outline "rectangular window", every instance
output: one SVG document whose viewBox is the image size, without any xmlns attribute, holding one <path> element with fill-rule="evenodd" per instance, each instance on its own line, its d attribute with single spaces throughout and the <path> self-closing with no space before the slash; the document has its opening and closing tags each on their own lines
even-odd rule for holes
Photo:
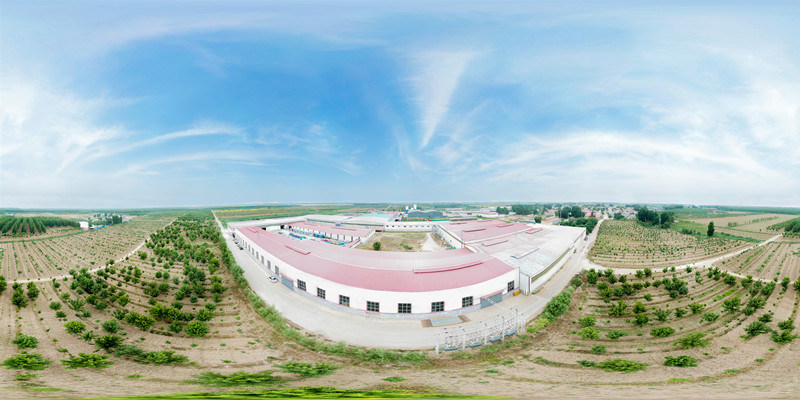
<svg viewBox="0 0 800 400">
<path fill-rule="evenodd" d="M 339 304 L 343 306 L 349 307 L 350 305 L 350 300 L 349 296 L 347 296 L 339 295 Z"/>
<path fill-rule="evenodd" d="M 398 306 L 398 313 L 411 313 L 411 304 L 409 303 L 399 303 Z"/>
<path fill-rule="evenodd" d="M 367 311 L 378 312 L 379 312 L 379 302 L 377 302 L 367 301 Z"/>
<path fill-rule="evenodd" d="M 276 264 L 275 269 L 275 273 L 276 275 L 280 275 L 280 271 L 278 266 Z"/>
<path fill-rule="evenodd" d="M 317 296 L 323 299 L 327 298 L 326 297 L 326 293 L 324 289 L 318 288 L 317 291 Z"/>
<path fill-rule="evenodd" d="M 267 265 L 268 269 L 272 270 L 271 265 L 271 261 L 267 260 Z"/>
<path fill-rule="evenodd" d="M 306 283 L 303 281 L 298 279 L 297 282 L 297 287 L 302 290 L 305 291 L 306 291 Z"/>
<path fill-rule="evenodd" d="M 515 282 L 513 281 L 509 281 L 507 287 L 508 285 L 508 292 L 512 292 L 514 290 L 515 286 Z"/>
<path fill-rule="evenodd" d="M 431 305 L 431 312 L 439 312 L 444 311 L 444 301 L 439 301 L 437 302 L 432 302 Z"/>
<path fill-rule="evenodd" d="M 462 308 L 464 307 L 468 307 L 473 305 L 473 296 L 462 297 Z"/>
</svg>

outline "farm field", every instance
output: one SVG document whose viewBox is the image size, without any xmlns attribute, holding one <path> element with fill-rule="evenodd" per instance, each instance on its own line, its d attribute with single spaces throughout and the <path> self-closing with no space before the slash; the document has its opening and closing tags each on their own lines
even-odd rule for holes
<svg viewBox="0 0 800 400">
<path fill-rule="evenodd" d="M 35 279 L 46 279 L 67 274 L 70 269 L 95 268 L 103 265 L 109 260 L 115 260 L 131 251 L 151 233 L 167 224 L 173 217 L 161 214 L 134 218 L 129 222 L 94 231 L 80 231 L 76 234 L 46 238 L 19 239 L 0 243 L 0 255 L 2 262 L 0 273 L 9 281 Z"/>
<path fill-rule="evenodd" d="M 319 205 L 289 205 L 259 206 L 239 208 L 230 208 L 213 210 L 214 214 L 225 224 L 229 222 L 259 219 L 289 217 L 310 214 L 328 214 L 351 213 L 362 213 L 376 208 L 380 209 L 387 208 L 385 204 L 377 205 L 357 205 L 347 204 L 325 205 L 321 204 Z"/>
<path fill-rule="evenodd" d="M 715 225 L 715 229 L 720 232 L 738 236 L 749 237 L 761 240 L 765 240 L 779 233 L 777 231 L 768 229 L 769 226 L 791 219 L 797 216 L 784 214 L 744 214 L 746 215 L 727 216 L 715 218 L 708 218 L 692 219 L 691 221 L 704 226 L 713 221 Z"/>
<path fill-rule="evenodd" d="M 588 283 L 588 272 L 581 277 L 583 284 L 573 292 L 571 309 L 555 322 L 533 336 L 527 349 L 491 368 L 508 379 L 566 383 L 577 385 L 588 380 L 602 384 L 710 381 L 721 379 L 730 382 L 739 379 L 768 378 L 759 384 L 769 385 L 797 374 L 797 343 L 784 345 L 776 344 L 767 331 L 749 338 L 745 328 L 761 319 L 769 329 L 782 331 L 776 324 L 791 318 L 798 319 L 798 293 L 790 286 L 784 291 L 781 286 L 765 288 L 768 284 L 748 281 L 727 277 L 724 272 L 704 269 L 654 272 L 651 277 L 627 275 L 625 283 L 620 283 L 621 276 L 598 274 L 594 285 Z M 622 359 L 642 364 L 643 371 L 624 374 L 595 374 L 597 366 L 610 359 Z M 665 366 L 668 357 L 686 362 L 685 367 Z M 694 336 L 696 340 L 677 341 Z M 740 305 L 733 310 L 737 298 Z M 706 397 L 698 392 L 696 397 Z"/>
<path fill-rule="evenodd" d="M 793 241 L 783 240 L 769 243 L 763 246 L 751 249 L 728 259 L 715 262 L 713 266 L 744 276 L 751 275 L 757 278 L 770 280 L 776 278 L 780 280 L 787 278 L 792 282 L 798 279 L 800 272 L 800 241 Z"/>
<path fill-rule="evenodd" d="M 610 276 L 584 272 L 562 315 L 545 324 L 541 318 L 529 324 L 527 333 L 468 352 L 414 354 L 373 351 L 334 344 L 292 328 L 278 314 L 248 297 L 227 259 L 216 224 L 211 219 L 194 214 L 168 223 L 147 235 L 148 243 L 133 255 L 96 272 L 77 269 L 66 279 L 32 284 L 38 294 L 30 299 L 31 286 L 20 286 L 29 304 L 19 307 L 12 304 L 12 284 L 0 296 L 0 318 L 4 322 L 0 339 L 0 361 L 19 356 L 22 352 L 37 353 L 52 363 L 41 370 L 2 369 L 0 394 L 3 398 L 113 396 L 257 388 L 241 382 L 263 379 L 262 385 L 287 389 L 308 386 L 331 386 L 356 389 L 396 389 L 492 396 L 501 393 L 522 398 L 532 391 L 543 391 L 554 397 L 579 396 L 640 398 L 660 395 L 663 389 L 688 397 L 701 397 L 713 386 L 717 395 L 749 393 L 788 395 L 799 389 L 796 380 L 798 339 L 790 344 L 774 343 L 769 332 L 744 340 L 744 328 L 769 312 L 773 319 L 766 324 L 771 330 L 790 317 L 798 318 L 798 295 L 791 285 L 785 291 L 780 284 L 765 290 L 765 283 L 737 279 L 720 270 L 695 269 Z M 230 387 L 209 387 L 200 382 L 202 374 L 249 374 Z M 642 364 L 643 372 L 607 372 L 594 365 L 615 358 Z M 114 363 L 105 368 L 70 368 L 61 361 L 78 362 L 82 354 L 99 356 L 99 363 Z M 692 333 L 705 334 L 706 346 L 686 349 L 673 343 Z M 694 356 L 697 367 L 679 368 L 663 365 L 667 357 Z M 286 368 L 292 362 L 310 368 L 317 365 L 324 372 L 306 377 Z M 35 347 L 21 350 L 15 342 L 20 334 L 37 338 Z M 666 337 L 654 337 L 651 330 L 670 327 L 676 330 Z M 740 299 L 739 311 L 722 310 L 734 298 Z M 607 336 L 612 330 L 625 333 L 614 340 Z M 648 316 L 648 320 L 636 326 L 637 314 Z M 622 299 L 628 306 L 610 315 Z M 691 311 L 691 304 L 702 304 L 702 311 Z M 584 330 L 578 320 L 596 330 Z"/>
<path fill-rule="evenodd" d="M 644 227 L 633 221 L 624 221 L 606 220 L 601 224 L 597 239 L 589 254 L 591 260 L 605 267 L 618 268 L 628 268 L 659 267 L 687 264 L 723 254 L 747 247 L 753 243 L 733 239 L 687 235 L 680 233 L 673 229 L 665 229 Z"/>
</svg>

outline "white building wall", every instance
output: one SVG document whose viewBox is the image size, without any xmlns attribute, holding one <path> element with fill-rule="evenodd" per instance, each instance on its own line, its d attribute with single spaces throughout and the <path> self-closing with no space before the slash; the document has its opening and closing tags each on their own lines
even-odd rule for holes
<svg viewBox="0 0 800 400">
<path fill-rule="evenodd" d="M 306 292 L 316 296 L 318 287 L 326 290 L 326 300 L 335 304 L 339 304 L 339 295 L 350 296 L 350 309 L 367 311 L 367 301 L 374 301 L 380 303 L 380 314 L 396 314 L 398 310 L 398 303 L 412 303 L 412 314 L 431 313 L 431 303 L 437 301 L 444 301 L 444 312 L 454 311 L 462 308 L 462 297 L 473 296 L 473 305 L 480 305 L 480 298 L 500 292 L 508 293 L 508 282 L 513 281 L 515 290 L 519 287 L 519 270 L 513 269 L 502 275 L 477 284 L 453 289 L 424 292 L 401 292 L 379 291 L 343 285 L 309 274 L 281 261 L 256 245 L 247 237 L 237 233 L 247 251 L 251 253 L 260 263 L 263 257 L 263 265 L 266 270 L 268 264 L 273 274 L 277 265 L 281 275 L 292 280 L 296 291 L 299 291 L 297 281 L 302 279 L 306 284 Z"/>
<path fill-rule="evenodd" d="M 390 221 L 385 224 L 384 229 L 386 231 L 432 231 L 433 225 L 435 225 L 431 222 L 424 221 L 404 222 L 394 221 Z"/>
<path fill-rule="evenodd" d="M 434 225 L 432 230 L 434 234 L 435 234 L 444 240 L 448 244 L 452 247 L 457 249 L 465 247 L 461 241 L 446 230 L 442 228 L 438 225 Z"/>
</svg>

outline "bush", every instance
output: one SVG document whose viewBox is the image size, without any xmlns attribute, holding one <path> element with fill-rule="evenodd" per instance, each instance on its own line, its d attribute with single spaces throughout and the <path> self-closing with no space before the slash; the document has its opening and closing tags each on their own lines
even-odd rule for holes
<svg viewBox="0 0 800 400">
<path fill-rule="evenodd" d="M 65 365 L 67 369 L 86 368 L 91 368 L 98 369 L 107 368 L 114 363 L 108 359 L 108 355 L 89 354 L 85 353 L 79 353 L 78 357 L 72 356 L 66 360 L 62 360 L 61 363 Z"/>
<path fill-rule="evenodd" d="M 758 321 L 754 321 L 745 327 L 744 329 L 747 334 L 747 337 L 751 338 L 759 335 L 763 333 L 768 333 L 770 330 L 764 322 Z"/>
<path fill-rule="evenodd" d="M 712 322 L 716 321 L 719 317 L 719 314 L 718 314 L 711 312 L 707 312 L 703 314 L 702 319 L 703 320 L 708 322 Z"/>
<path fill-rule="evenodd" d="M 665 357 L 666 359 L 663 365 L 673 367 L 682 367 L 680 368 L 689 367 L 697 367 L 697 359 L 691 356 L 684 355 L 675 357 L 667 356 Z"/>
<path fill-rule="evenodd" d="M 99 347 L 107 351 L 111 351 L 112 349 L 121 345 L 123 340 L 120 336 L 116 335 L 106 335 L 95 338 L 95 344 Z"/>
<path fill-rule="evenodd" d="M 584 340 L 597 340 L 599 337 L 599 331 L 592 327 L 584 327 L 584 328 L 576 333 Z"/>
<path fill-rule="evenodd" d="M 592 347 L 591 352 L 594 354 L 604 354 L 608 351 L 607 350 L 606 346 L 598 345 Z"/>
<path fill-rule="evenodd" d="M 620 317 L 625 315 L 625 312 L 627 308 L 627 304 L 622 300 L 620 300 L 617 304 L 613 305 L 609 310 L 609 316 L 616 317 Z"/>
<path fill-rule="evenodd" d="M 213 315 L 211 311 L 206 308 L 202 308 L 204 309 L 201 309 L 196 313 L 195 318 L 199 321 L 208 321 L 212 319 Z"/>
<path fill-rule="evenodd" d="M 211 331 L 206 324 L 202 321 L 192 321 L 187 324 L 185 328 L 186 334 L 193 337 L 203 337 Z"/>
<path fill-rule="evenodd" d="M 239 371 L 228 375 L 212 372 L 204 372 L 195 376 L 195 379 L 187 381 L 187 383 L 215 387 L 232 387 L 255 386 L 273 386 L 281 382 L 281 378 L 273 375 L 273 371 L 264 371 L 253 373 L 243 371 Z"/>
<path fill-rule="evenodd" d="M 790 318 L 785 321 L 779 322 L 777 325 L 779 329 L 786 330 L 793 330 L 794 328 L 794 322 L 793 318 Z"/>
<path fill-rule="evenodd" d="M 586 317 L 578 319 L 578 324 L 585 328 L 586 327 L 592 327 L 596 325 L 596 318 L 593 316 L 586 316 Z"/>
<path fill-rule="evenodd" d="M 679 345 L 686 349 L 698 347 L 704 347 L 709 344 L 709 340 L 703 339 L 707 334 L 703 332 L 694 332 L 684 336 L 672 345 L 678 346 Z"/>
<path fill-rule="evenodd" d="M 174 321 L 168 325 L 168 329 L 170 332 L 177 333 L 175 334 L 180 333 L 183 329 L 183 325 L 182 323 L 178 321 Z"/>
<path fill-rule="evenodd" d="M 65 328 L 68 333 L 73 334 L 79 334 L 81 333 L 85 330 L 86 326 L 82 321 L 70 321 L 65 324 Z"/>
<path fill-rule="evenodd" d="M 684 308 L 676 308 L 674 311 L 675 314 L 677 318 L 679 318 L 685 315 L 688 311 Z"/>
<path fill-rule="evenodd" d="M 667 321 L 668 318 L 671 313 L 667 310 L 660 308 L 655 307 L 657 308 L 654 308 L 653 313 L 657 320 L 663 322 Z"/>
<path fill-rule="evenodd" d="M 741 306 L 741 301 L 739 296 L 737 295 L 738 296 L 725 300 L 723 303 L 723 310 L 726 312 L 737 312 Z"/>
<path fill-rule="evenodd" d="M 57 311 L 61 309 L 62 305 L 62 303 L 58 301 L 53 301 L 49 304 L 49 308 L 54 311 Z"/>
<path fill-rule="evenodd" d="M 581 360 L 580 360 L 576 362 L 578 363 L 578 364 L 585 367 L 594 367 L 598 364 L 597 363 L 593 361 Z"/>
<path fill-rule="evenodd" d="M 792 334 L 791 330 L 787 330 L 783 330 L 779 333 L 778 331 L 773 331 L 771 335 L 771 340 L 779 344 L 786 344 L 790 343 L 799 336 L 795 334 Z"/>
<path fill-rule="evenodd" d="M 139 314 L 132 311 L 127 313 L 124 317 L 124 321 L 139 328 L 144 331 L 150 329 L 156 322 L 154 318 L 146 315 Z"/>
<path fill-rule="evenodd" d="M 694 314 L 699 314 L 704 310 L 705 306 L 704 304 L 699 303 L 695 302 L 690 304 L 689 307 L 693 315 Z"/>
<path fill-rule="evenodd" d="M 572 289 L 566 289 L 551 299 L 544 308 L 543 317 L 551 321 L 555 321 L 560 316 L 567 312 L 572 298 Z"/>
<path fill-rule="evenodd" d="M 651 336 L 663 338 L 664 337 L 668 337 L 675 333 L 675 329 L 671 327 L 661 327 L 657 328 L 651 329 Z"/>
<path fill-rule="evenodd" d="M 643 313 L 647 311 L 646 307 L 639 301 L 637 301 L 634 306 L 633 309 L 633 313 L 635 314 L 639 314 Z"/>
<path fill-rule="evenodd" d="M 121 327 L 119 323 L 116 319 L 111 319 L 101 324 L 102 328 L 105 332 L 113 334 L 118 332 L 121 328 Z"/>
<path fill-rule="evenodd" d="M 766 323 L 772 322 L 773 318 L 772 314 L 767 313 L 762 315 L 757 319 L 760 321 Z"/>
<path fill-rule="evenodd" d="M 644 370 L 647 364 L 643 363 L 639 363 L 634 361 L 621 359 L 614 359 L 610 360 L 605 360 L 597 364 L 596 367 L 601 369 L 607 372 L 616 372 L 629 373 Z"/>
<path fill-rule="evenodd" d="M 40 370 L 44 370 L 52 361 L 48 360 L 38 353 L 29 354 L 26 352 L 22 352 L 22 353 L 4 360 L 3 365 L 10 369 Z"/>
<path fill-rule="evenodd" d="M 645 325 L 649 322 L 649 318 L 647 315 L 643 314 L 636 314 L 633 323 L 635 325 L 641 327 Z"/>
<path fill-rule="evenodd" d="M 613 331 L 609 331 L 606 333 L 606 337 L 611 340 L 617 340 L 622 337 L 627 336 L 628 336 L 628 333 L 624 331 L 620 330 L 611 330 Z"/>
<path fill-rule="evenodd" d="M 25 335 L 21 333 L 18 333 L 16 338 L 11 342 L 17 345 L 18 349 L 34 348 L 38 347 L 38 340 L 36 337 Z"/>
<path fill-rule="evenodd" d="M 578 278 L 577 276 L 571 279 L 571 285 L 575 287 L 576 288 L 580 287 L 582 285 L 582 281 L 579 276 Z"/>
<path fill-rule="evenodd" d="M 280 364 L 276 366 L 285 372 L 299 375 L 304 378 L 323 376 L 332 374 L 336 370 L 340 368 L 340 367 L 327 363 L 319 363 L 315 364 L 300 362 L 291 361 Z"/>
</svg>

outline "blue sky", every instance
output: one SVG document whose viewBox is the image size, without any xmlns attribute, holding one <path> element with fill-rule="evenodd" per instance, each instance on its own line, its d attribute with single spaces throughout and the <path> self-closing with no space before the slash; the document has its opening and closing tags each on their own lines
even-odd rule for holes
<svg viewBox="0 0 800 400">
<path fill-rule="evenodd" d="M 527 2 L 523 3 L 303 2 L 84 2 L 0 1 L 0 207 L 133 207 L 293 202 L 452 201 L 597 201 L 800 206 L 800 7 L 797 3 L 643 2 Z"/>
</svg>

